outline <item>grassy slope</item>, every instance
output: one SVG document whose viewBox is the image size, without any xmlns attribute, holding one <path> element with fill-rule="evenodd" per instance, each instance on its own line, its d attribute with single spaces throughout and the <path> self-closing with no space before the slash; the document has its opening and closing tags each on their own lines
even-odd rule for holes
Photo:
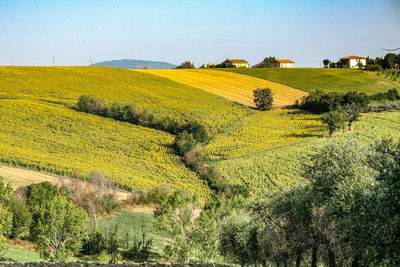
<svg viewBox="0 0 400 267">
<path fill-rule="evenodd" d="M 100 228 L 100 232 L 106 235 L 111 231 L 114 231 L 116 226 L 118 226 L 118 235 L 123 241 L 128 233 L 129 238 L 135 239 L 133 238 L 141 239 L 142 230 L 142 226 L 146 234 L 146 238 L 153 238 L 152 249 L 152 259 L 155 260 L 159 259 L 163 249 L 166 243 L 166 236 L 156 228 L 153 225 L 155 219 L 152 214 L 137 212 L 123 211 L 115 216 L 108 218 L 101 219 L 99 223 Z"/>
<path fill-rule="evenodd" d="M 170 70 L 139 70 L 144 73 L 150 73 L 171 79 L 171 80 L 201 89 L 226 98 L 232 101 L 251 107 L 255 107 L 253 100 L 253 90 L 260 88 L 270 87 L 274 94 L 274 105 L 278 107 L 293 105 L 306 94 L 305 92 L 277 83 L 249 76 L 246 76 L 235 73 L 223 72 L 216 72 L 212 70 L 204 69 L 174 69 Z"/>
<path fill-rule="evenodd" d="M 4 256 L 5 261 L 15 262 L 22 263 L 37 262 L 41 262 L 45 261 L 45 260 L 41 258 L 39 254 L 35 251 L 31 249 L 21 247 L 13 246 L 8 246 L 8 248 Z M 87 261 L 87 260 L 80 259 L 75 257 L 71 257 L 68 261 L 70 262 Z"/>
<path fill-rule="evenodd" d="M 280 83 L 302 90 L 309 92 L 315 89 L 320 89 L 326 92 L 340 92 L 357 91 L 364 92 L 369 94 L 386 91 L 393 88 L 400 88 L 399 83 L 394 82 L 376 75 L 375 73 L 351 69 L 322 69 L 314 68 L 277 69 L 264 68 L 260 69 L 220 69 L 218 70 L 229 71 L 237 73 L 245 74 L 272 81 Z"/>
</svg>

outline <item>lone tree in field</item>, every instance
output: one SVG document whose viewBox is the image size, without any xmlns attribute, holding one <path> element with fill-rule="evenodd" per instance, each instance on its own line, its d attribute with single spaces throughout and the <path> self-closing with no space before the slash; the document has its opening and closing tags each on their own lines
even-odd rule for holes
<svg viewBox="0 0 400 267">
<path fill-rule="evenodd" d="M 257 89 L 253 91 L 254 98 L 254 102 L 256 106 L 256 108 L 262 111 L 271 110 L 271 109 L 273 105 L 273 101 L 272 92 L 270 88 L 266 88 L 262 89 Z"/>
<path fill-rule="evenodd" d="M 191 69 L 195 68 L 194 63 L 193 63 L 189 61 L 184 61 L 186 62 L 182 62 L 179 66 L 175 67 L 178 69 Z"/>
</svg>

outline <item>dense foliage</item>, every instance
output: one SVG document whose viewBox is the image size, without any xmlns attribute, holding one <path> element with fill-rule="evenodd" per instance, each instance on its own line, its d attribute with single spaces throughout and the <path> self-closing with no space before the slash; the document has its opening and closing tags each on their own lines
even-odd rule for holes
<svg viewBox="0 0 400 267">
<path fill-rule="evenodd" d="M 180 69 L 191 69 L 195 68 L 194 63 L 193 63 L 189 61 L 185 61 L 183 62 L 178 66 L 175 68 Z"/>
<path fill-rule="evenodd" d="M 311 112 L 318 114 L 335 110 L 346 105 L 350 105 L 353 104 L 363 108 L 367 107 L 368 103 L 373 100 L 376 101 L 380 101 L 387 100 L 391 101 L 400 100 L 400 95 L 398 89 L 391 89 L 384 93 L 379 93 L 368 95 L 354 91 L 343 93 L 332 92 L 326 93 L 320 90 L 316 90 L 312 92 L 301 101 L 300 107 Z"/>
<path fill-rule="evenodd" d="M 257 109 L 262 111 L 271 110 L 273 106 L 273 94 L 270 88 L 266 88 L 262 89 L 257 89 L 253 91 L 254 98 L 254 102 L 256 106 Z"/>
<path fill-rule="evenodd" d="M 306 182 L 270 194 L 263 200 L 258 200 L 250 205 L 250 212 L 240 213 L 227 219 L 221 228 L 220 237 L 221 251 L 228 261 L 245 265 L 258 263 L 264 265 L 270 262 L 287 265 L 292 263 L 299 267 L 302 261 L 317 267 L 319 259 L 329 266 L 397 266 L 399 262 L 398 255 L 398 230 L 400 226 L 397 213 L 398 205 L 398 181 L 400 173 L 400 143 L 387 139 L 364 145 L 353 138 L 343 141 L 330 143 L 316 153 L 309 155 L 303 166 L 302 174 Z"/>
</svg>

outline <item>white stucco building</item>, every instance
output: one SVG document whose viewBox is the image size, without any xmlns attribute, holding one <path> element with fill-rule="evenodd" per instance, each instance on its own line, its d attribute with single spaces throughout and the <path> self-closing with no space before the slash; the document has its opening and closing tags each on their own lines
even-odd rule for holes
<svg viewBox="0 0 400 267">
<path fill-rule="evenodd" d="M 340 59 L 343 64 L 343 67 L 346 68 L 358 68 L 358 63 L 360 63 L 364 66 L 366 66 L 366 59 L 367 58 L 363 57 L 352 55 L 353 56 L 349 56 L 341 58 Z"/>
<path fill-rule="evenodd" d="M 274 63 L 271 63 L 271 68 L 294 68 L 295 62 L 291 60 L 287 59 L 276 59 Z"/>
</svg>

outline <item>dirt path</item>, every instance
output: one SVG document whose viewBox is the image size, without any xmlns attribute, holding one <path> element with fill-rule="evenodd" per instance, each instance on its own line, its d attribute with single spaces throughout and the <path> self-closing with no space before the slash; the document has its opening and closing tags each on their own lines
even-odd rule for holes
<svg viewBox="0 0 400 267">
<path fill-rule="evenodd" d="M 10 183 L 14 189 L 15 189 L 21 186 L 25 186 L 34 183 L 38 183 L 47 181 L 55 185 L 61 185 L 63 181 L 68 183 L 72 181 L 80 183 L 84 186 L 86 182 L 75 179 L 68 177 L 60 177 L 60 176 L 44 172 L 36 171 L 17 167 L 3 164 L 0 164 L 0 176 L 2 176 L 6 182 Z M 129 192 L 121 190 L 116 190 L 116 197 L 118 201 L 127 200 L 130 194 Z"/>
</svg>

